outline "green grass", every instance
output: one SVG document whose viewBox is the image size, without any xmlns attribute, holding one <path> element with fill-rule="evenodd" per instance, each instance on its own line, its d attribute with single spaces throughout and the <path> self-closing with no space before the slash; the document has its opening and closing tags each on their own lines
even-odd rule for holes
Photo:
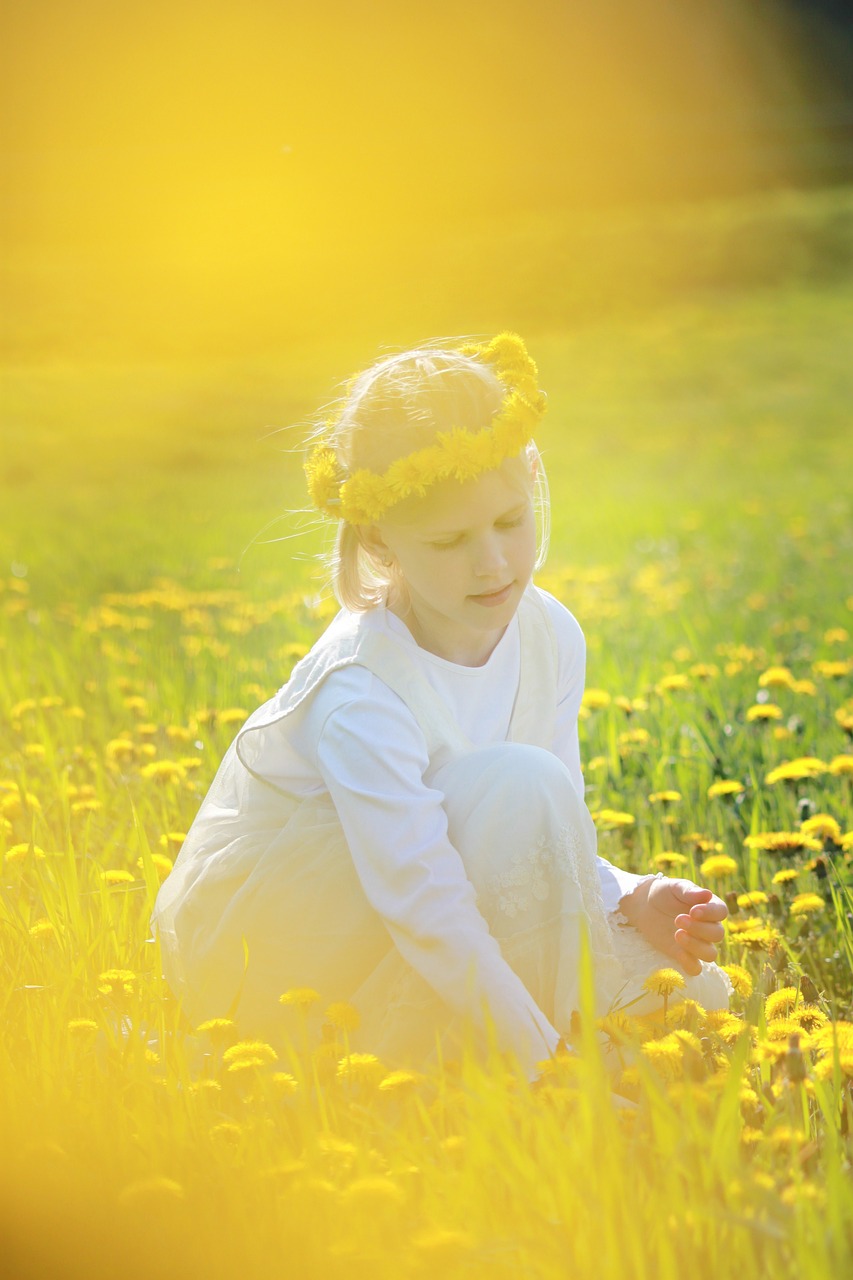
<svg viewBox="0 0 853 1280">
<path fill-rule="evenodd" d="M 853 714 L 850 471 L 853 286 L 840 281 L 709 295 L 561 330 L 547 311 L 527 336 L 550 400 L 542 441 L 553 491 L 553 549 L 543 581 L 575 611 L 589 639 L 588 686 L 610 695 L 581 722 L 589 808 L 630 813 L 628 826 L 599 819 L 603 853 L 637 870 L 672 850 L 698 878 L 711 844 L 734 859 L 736 869 L 712 883 L 722 893 L 766 892 L 770 901 L 733 911 L 732 923 L 759 918 L 748 942 L 731 930 L 722 959 L 748 969 L 755 992 L 734 1002 L 735 1029 L 683 1019 L 696 1036 L 656 1066 L 635 1028 L 624 1087 L 640 1104 L 628 1117 L 611 1111 L 593 1043 L 533 1092 L 496 1058 L 381 1091 L 382 1066 L 366 1063 L 358 1079 L 334 1075 L 345 1042 L 318 1056 L 291 1009 L 292 1056 L 268 1067 L 230 1074 L 214 1041 L 182 1032 L 146 931 L 161 857 L 173 855 L 234 728 L 226 712 L 250 709 L 274 690 L 327 618 L 312 560 L 324 535 L 262 544 L 256 534 L 303 502 L 296 431 L 265 439 L 267 429 L 305 421 L 365 353 L 357 342 L 218 366 L 53 364 L 6 369 L 6 483 L 0 550 L 0 794 L 9 827 L 0 837 L 0 886 L 2 1233 L 15 1274 L 251 1274 L 423 1276 L 735 1277 L 759 1272 L 826 1280 L 849 1269 L 853 1228 L 850 1182 L 851 849 L 822 832 L 819 848 L 783 856 L 745 847 L 747 835 L 796 830 L 805 815 L 827 813 L 850 832 L 852 780 L 838 767 L 792 783 L 766 781 L 775 765 L 804 756 L 850 760 L 851 736 L 835 712 Z M 793 986 L 807 1006 L 799 1059 L 765 1007 L 766 995 Z M 847 1038 L 834 1070 L 817 1022 L 836 1019 Z M 766 725 L 746 718 L 765 692 L 780 714 Z M 722 777 L 744 784 L 735 797 L 710 799 L 707 788 Z M 761 687 L 770 666 L 786 665 L 797 684 Z M 820 909 L 800 916 L 789 909 L 796 893 L 815 893 Z M 113 967 L 132 972 L 128 992 L 102 978 Z M 145 769 L 155 760 L 184 762 L 158 779 Z M 792 887 L 772 883 L 781 866 L 799 871 Z M 612 700 L 621 695 L 645 702 L 629 716 Z M 667 805 L 647 797 L 670 788 L 682 798 Z M 266 537 L 295 531 L 287 517 Z"/>
</svg>

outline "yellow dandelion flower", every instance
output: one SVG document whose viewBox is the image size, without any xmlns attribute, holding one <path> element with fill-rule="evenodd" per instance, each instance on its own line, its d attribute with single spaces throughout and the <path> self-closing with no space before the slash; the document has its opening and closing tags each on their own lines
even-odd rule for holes
<svg viewBox="0 0 853 1280">
<path fill-rule="evenodd" d="M 40 743 L 26 743 L 23 748 L 23 754 L 29 759 L 43 759 L 46 755 L 46 748 L 44 744 Z"/>
<path fill-rule="evenodd" d="M 790 905 L 789 911 L 792 916 L 798 917 L 818 913 L 824 911 L 826 905 L 823 898 L 816 893 L 806 892 L 795 896 Z"/>
<path fill-rule="evenodd" d="M 720 966 L 728 976 L 736 993 L 743 999 L 748 999 L 752 993 L 753 987 L 752 979 L 748 971 L 741 966 L 734 964 Z"/>
<path fill-rule="evenodd" d="M 768 1021 L 780 1018 L 795 1008 L 800 998 L 798 989 L 793 987 L 786 987 L 769 994 L 765 1002 L 765 1016 Z"/>
<path fill-rule="evenodd" d="M 18 843 L 7 849 L 4 857 L 6 864 L 22 863 L 26 861 L 43 861 L 46 857 L 44 850 L 39 846 L 27 843 Z"/>
<path fill-rule="evenodd" d="M 300 1087 L 299 1082 L 291 1073 L 283 1072 L 276 1072 L 272 1074 L 272 1080 L 281 1093 L 287 1095 L 291 1095 L 297 1093 Z"/>
<path fill-rule="evenodd" d="M 266 1065 L 278 1060 L 278 1055 L 274 1048 L 264 1041 L 253 1040 L 251 1041 L 240 1041 L 226 1049 L 222 1057 L 223 1063 L 229 1067 L 236 1062 L 245 1061 L 256 1062 L 261 1065 Z"/>
<path fill-rule="evenodd" d="M 839 843 L 842 835 L 839 823 L 831 815 L 819 813 L 803 821 L 800 826 L 800 830 L 808 836 L 821 837 Z"/>
<path fill-rule="evenodd" d="M 279 997 L 279 1002 L 283 1005 L 297 1008 L 304 1013 L 321 999 L 320 994 L 312 988 L 301 987 L 289 989 Z"/>
<path fill-rule="evenodd" d="M 376 1056 L 370 1053 L 352 1053 L 340 1059 L 337 1068 L 337 1076 L 339 1080 L 357 1084 L 377 1084 L 387 1073 L 387 1069 Z"/>
<path fill-rule="evenodd" d="M 649 744 L 651 740 L 651 736 L 648 730 L 641 727 L 637 727 L 633 729 L 624 731 L 619 734 L 617 740 L 617 744 L 623 754 L 630 748 L 634 746 L 643 746 Z"/>
<path fill-rule="evenodd" d="M 160 883 L 164 881 L 173 869 L 173 860 L 164 855 L 157 853 L 151 853 L 151 860 Z M 136 861 L 136 866 L 142 871 L 144 871 L 144 865 L 143 858 L 141 857 Z"/>
<path fill-rule="evenodd" d="M 222 1090 L 221 1083 L 217 1080 L 206 1078 L 193 1081 L 188 1085 L 188 1093 L 201 1097 L 208 1095 L 221 1094 Z"/>
<path fill-rule="evenodd" d="M 815 674 L 828 679 L 841 679 L 853 673 L 853 659 L 846 660 L 817 660 L 812 665 L 812 669 Z"/>
<path fill-rule="evenodd" d="M 790 669 L 784 666 L 779 665 L 767 668 L 759 677 L 758 682 L 760 687 L 765 688 L 779 687 L 791 689 L 795 679 Z"/>
<path fill-rule="evenodd" d="M 35 940 L 44 941 L 53 940 L 56 936 L 56 931 L 53 923 L 48 918 L 44 917 L 35 921 L 29 928 L 29 935 Z"/>
<path fill-rule="evenodd" d="M 827 765 L 816 757 L 802 757 L 791 761 L 785 762 L 769 772 L 765 778 L 765 782 L 770 786 L 780 781 L 799 781 L 814 778 L 827 771 Z"/>
<path fill-rule="evenodd" d="M 827 630 L 824 633 L 823 639 L 826 644 L 833 644 L 846 643 L 849 638 L 849 633 L 844 627 L 835 627 Z"/>
<path fill-rule="evenodd" d="M 682 1078 L 683 1074 L 683 1047 L 673 1034 L 660 1039 L 647 1041 L 641 1048 L 641 1053 L 660 1073 L 665 1079 L 670 1081 Z"/>
<path fill-rule="evenodd" d="M 653 864 L 659 869 L 663 870 L 674 867 L 687 865 L 689 860 L 686 855 L 673 851 L 666 850 L 658 854 L 653 857 Z"/>
<path fill-rule="evenodd" d="M 187 832 L 167 832 L 160 836 L 159 845 L 164 849 L 174 848 L 179 849 L 186 840 Z"/>
<path fill-rule="evenodd" d="M 662 677 L 655 685 L 655 692 L 660 695 L 664 695 L 675 692 L 680 692 L 689 689 L 690 685 L 690 680 L 688 676 L 682 673 L 674 673 Z"/>
<path fill-rule="evenodd" d="M 823 1029 L 829 1025 L 829 1020 L 826 1014 L 816 1005 L 809 1003 L 799 1006 L 790 1012 L 790 1017 L 813 1041 L 815 1033 Z"/>
<path fill-rule="evenodd" d="M 186 768 L 178 762 L 171 760 L 154 760 L 141 768 L 141 777 L 146 780 L 152 780 L 162 785 L 174 785 L 186 779 Z"/>
<path fill-rule="evenodd" d="M 737 873 L 738 865 L 734 858 L 724 854 L 715 854 L 705 859 L 702 863 L 700 869 L 702 876 L 711 879 L 719 879 L 726 878 Z"/>
<path fill-rule="evenodd" d="M 802 695 L 815 697 L 817 693 L 817 688 L 813 681 L 807 679 L 799 679 L 795 681 L 792 687 L 792 692 Z"/>
<path fill-rule="evenodd" d="M 738 931 L 734 939 L 739 944 L 745 946 L 748 950 L 773 952 L 777 948 L 780 936 L 777 930 L 768 925 L 755 925 L 750 928 Z"/>
<path fill-rule="evenodd" d="M 645 979 L 643 986 L 645 990 L 662 997 L 670 995 L 673 991 L 683 989 L 685 985 L 685 978 L 679 971 L 672 968 L 662 968 L 652 973 Z"/>
<path fill-rule="evenodd" d="M 707 797 L 711 799 L 739 794 L 745 790 L 744 784 L 740 781 L 728 779 L 722 779 L 710 785 L 707 791 Z"/>
<path fill-rule="evenodd" d="M 835 776 L 853 778 L 853 754 L 848 753 L 833 757 L 828 766 L 829 772 Z"/>
<path fill-rule="evenodd" d="M 649 794 L 648 799 L 651 804 L 669 804 L 679 802 L 682 798 L 681 793 L 676 790 L 665 790 Z"/>
<path fill-rule="evenodd" d="M 72 1035 L 80 1037 L 97 1033 L 99 1028 L 97 1022 L 91 1019 L 85 1018 L 76 1018 L 68 1021 L 67 1028 Z"/>
<path fill-rule="evenodd" d="M 777 705 L 772 703 L 756 704 L 747 709 L 746 716 L 747 722 L 763 722 L 773 720 L 781 720 L 783 717 L 782 709 Z"/>
<path fill-rule="evenodd" d="M 704 680 L 709 680 L 715 678 L 719 675 L 719 669 L 716 664 L 702 663 L 695 663 L 689 669 L 690 675 L 697 679 Z"/>
<path fill-rule="evenodd" d="M 796 832 L 776 832 L 762 833 L 747 837 L 744 841 L 745 847 L 781 855 L 790 855 L 807 851 L 820 852 L 823 847 L 822 842 L 802 831 Z"/>
<path fill-rule="evenodd" d="M 108 886 L 112 887 L 124 884 L 135 884 L 136 878 L 131 871 L 123 869 L 108 869 L 100 871 L 100 877 L 103 883 Z"/>
<path fill-rule="evenodd" d="M 100 974 L 98 980 L 98 991 L 104 995 L 130 995 L 134 993 L 137 976 L 133 971 L 121 968 L 112 968 Z"/>
<path fill-rule="evenodd" d="M 581 705 L 592 711 L 607 708 L 611 703 L 611 695 L 604 690 L 595 688 L 588 688 L 583 693 Z"/>
<path fill-rule="evenodd" d="M 853 709 L 847 707 L 843 707 L 836 710 L 834 714 L 835 720 L 844 731 L 849 735 L 853 736 Z"/>
<path fill-rule="evenodd" d="M 620 695 L 614 698 L 614 705 L 624 712 L 628 716 L 648 709 L 648 704 L 645 699 L 639 698 L 633 700 L 623 695 Z"/>
<path fill-rule="evenodd" d="M 768 901 L 768 895 L 762 891 L 755 890 L 744 893 L 737 896 L 737 906 L 742 909 L 747 909 L 758 906 L 766 905 Z"/>
<path fill-rule="evenodd" d="M 5 817 L 13 821 L 19 819 L 30 811 L 37 813 L 41 812 L 41 803 L 36 795 L 26 792 L 14 791 L 0 797 L 0 812 Z"/>
<path fill-rule="evenodd" d="M 685 837 L 685 840 L 692 845 L 697 853 L 709 854 L 723 851 L 723 843 L 715 841 L 696 832 L 692 832 Z"/>
<path fill-rule="evenodd" d="M 381 1092 L 396 1093 L 412 1090 L 423 1082 L 423 1076 L 415 1072 L 404 1069 L 398 1069 L 387 1074 L 380 1082 L 378 1087 Z"/>
<path fill-rule="evenodd" d="M 235 1023 L 231 1019 L 223 1017 L 214 1017 L 203 1022 L 196 1027 L 196 1033 L 201 1034 L 208 1033 L 212 1035 L 218 1035 L 225 1032 L 230 1032 L 235 1028 Z"/>
<path fill-rule="evenodd" d="M 782 885 L 790 883 L 798 878 L 800 874 L 799 870 L 792 868 L 783 868 L 775 873 L 772 879 L 772 885 Z"/>
<path fill-rule="evenodd" d="M 247 718 L 249 713 L 246 709 L 239 707 L 225 708 L 217 713 L 217 722 L 223 726 L 228 726 L 238 724 L 242 725 Z"/>
<path fill-rule="evenodd" d="M 329 1005 L 325 1011 L 325 1018 L 333 1027 L 347 1031 L 354 1031 L 360 1026 L 361 1016 L 357 1008 L 346 1002 L 337 1002 Z"/>
<path fill-rule="evenodd" d="M 636 820 L 632 814 L 607 808 L 592 813 L 596 826 L 603 830 L 608 830 L 616 827 L 633 825 Z"/>
</svg>

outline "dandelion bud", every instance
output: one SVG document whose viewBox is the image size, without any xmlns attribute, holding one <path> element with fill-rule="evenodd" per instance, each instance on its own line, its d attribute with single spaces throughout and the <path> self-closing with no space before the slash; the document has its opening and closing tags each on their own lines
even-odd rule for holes
<svg viewBox="0 0 853 1280">
<path fill-rule="evenodd" d="M 736 891 L 730 891 L 725 894 L 725 901 L 730 915 L 735 915 L 739 913 L 738 894 Z"/>
<path fill-rule="evenodd" d="M 789 1035 L 788 1048 L 784 1058 L 784 1069 L 789 1081 L 796 1083 L 802 1082 L 806 1077 L 806 1068 L 804 1056 L 800 1048 L 800 1037 L 798 1033 Z"/>
</svg>

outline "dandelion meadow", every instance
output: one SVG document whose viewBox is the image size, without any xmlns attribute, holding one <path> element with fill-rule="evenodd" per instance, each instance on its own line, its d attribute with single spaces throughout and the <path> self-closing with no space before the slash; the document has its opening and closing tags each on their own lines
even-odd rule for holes
<svg viewBox="0 0 853 1280">
<path fill-rule="evenodd" d="M 572 609 L 586 632 L 590 654 L 581 728 L 587 795 L 604 856 L 629 868 L 691 876 L 725 896 L 730 912 L 721 958 L 736 988 L 730 1011 L 713 1013 L 678 999 L 679 972 L 654 974 L 664 1016 L 645 1022 L 621 1008 L 599 1023 L 581 1010 L 575 1055 L 547 1063 L 534 1086 L 497 1052 L 486 1065 L 466 1056 L 425 1075 L 378 1060 L 339 993 L 281 984 L 281 1041 L 274 1046 L 222 1016 L 190 1026 L 162 980 L 148 914 L 222 754 L 247 713 L 280 685 L 335 610 L 314 560 L 324 534 L 292 512 L 304 504 L 299 452 L 299 424 L 379 342 L 424 336 L 408 332 L 228 360 L 17 362 L 4 368 L 6 479 L 0 549 L 0 1003 L 0 1227 L 9 1275 L 235 1276 L 477 1276 L 674 1278 L 766 1274 L 820 1280 L 849 1273 L 853 1235 L 850 1132 L 853 1106 L 853 609 L 850 412 L 853 401 L 853 285 L 843 276 L 712 290 L 558 326 L 549 307 L 524 333 L 550 398 L 540 440 L 553 491 L 553 545 L 541 582 Z M 612 1085 L 634 1106 L 613 1106 Z"/>
</svg>

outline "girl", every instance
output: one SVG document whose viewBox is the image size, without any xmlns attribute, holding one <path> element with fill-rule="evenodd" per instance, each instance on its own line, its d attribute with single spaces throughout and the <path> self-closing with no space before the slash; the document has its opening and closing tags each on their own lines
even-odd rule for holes
<svg viewBox="0 0 853 1280">
<path fill-rule="evenodd" d="M 545 481 L 532 433 L 546 407 L 535 366 L 519 337 L 503 333 L 485 345 L 429 346 L 383 359 L 352 381 L 336 419 L 316 442 L 305 466 L 313 503 L 338 522 L 333 581 L 342 610 L 280 691 L 249 718 L 230 747 L 154 908 L 167 979 L 193 1020 L 230 1013 L 250 1032 L 276 1039 L 283 1020 L 278 997 L 290 987 L 313 988 L 327 1000 L 348 1001 L 361 1013 L 361 1044 L 388 1062 L 422 1064 L 437 1046 L 458 1045 L 462 1027 L 491 1032 L 530 1075 L 570 1032 L 572 1013 L 579 1008 L 582 938 L 588 944 L 598 1012 L 629 1004 L 633 1013 L 654 1007 L 642 981 L 655 969 L 676 965 L 687 978 L 684 992 L 707 1008 L 725 1007 L 732 986 L 714 962 L 726 904 L 687 881 L 623 873 L 596 855 L 595 829 L 584 803 L 577 726 L 584 679 L 585 641 L 574 616 L 530 580 L 537 561 L 536 502 Z"/>
</svg>

